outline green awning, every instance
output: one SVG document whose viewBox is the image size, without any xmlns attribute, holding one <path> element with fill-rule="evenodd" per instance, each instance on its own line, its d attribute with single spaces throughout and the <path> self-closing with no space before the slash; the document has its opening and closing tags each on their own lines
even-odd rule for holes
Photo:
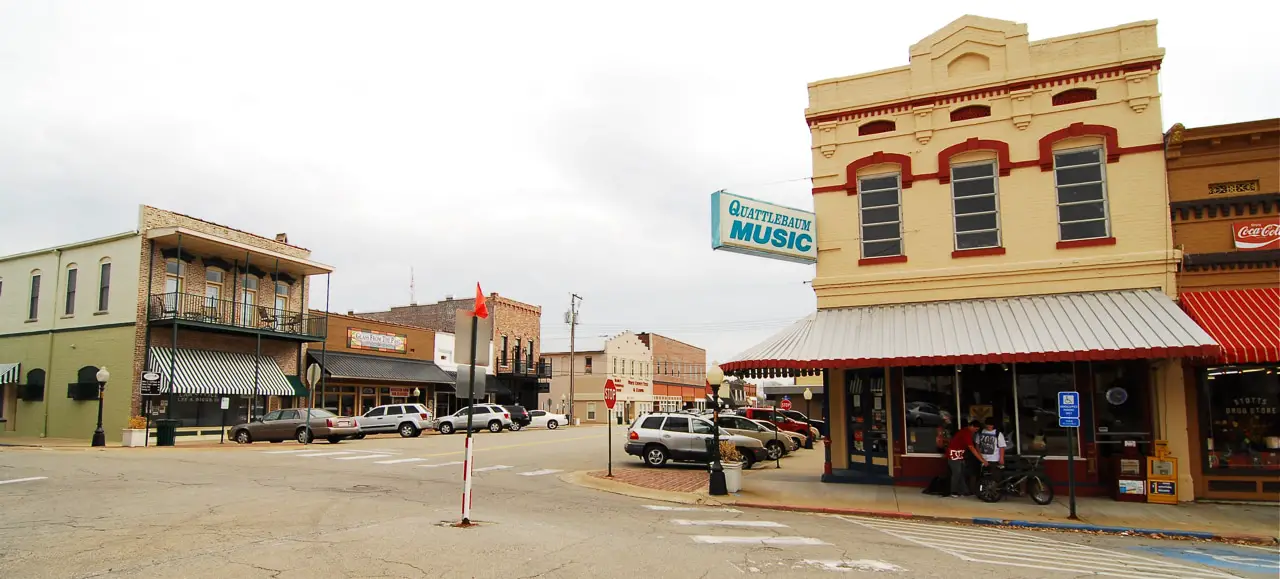
<svg viewBox="0 0 1280 579">
<path fill-rule="evenodd" d="M 306 397 L 309 396 L 309 392 L 307 388 L 300 377 L 292 375 L 285 375 L 286 379 L 293 388 L 294 392 L 294 396 Z"/>
</svg>

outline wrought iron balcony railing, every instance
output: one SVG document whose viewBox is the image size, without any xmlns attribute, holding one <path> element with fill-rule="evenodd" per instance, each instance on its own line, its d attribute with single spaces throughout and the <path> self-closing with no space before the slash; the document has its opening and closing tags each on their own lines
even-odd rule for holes
<svg viewBox="0 0 1280 579">
<path fill-rule="evenodd" d="M 499 373 L 519 376 L 551 379 L 551 365 L 549 361 L 544 360 L 533 362 L 528 360 L 511 358 L 499 364 Z"/>
<path fill-rule="evenodd" d="M 271 306 L 250 304 L 192 294 L 171 292 L 151 295 L 148 304 L 148 320 L 153 321 L 182 321 L 308 337 L 322 339 L 326 336 L 325 316 L 279 309 Z"/>
</svg>

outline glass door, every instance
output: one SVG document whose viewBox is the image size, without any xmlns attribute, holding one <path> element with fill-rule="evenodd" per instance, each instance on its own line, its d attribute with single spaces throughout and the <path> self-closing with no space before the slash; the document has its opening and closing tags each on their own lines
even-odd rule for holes
<svg viewBox="0 0 1280 579">
<path fill-rule="evenodd" d="M 847 373 L 847 400 L 846 404 L 849 421 L 849 438 L 850 470 L 888 479 L 889 471 L 888 453 L 889 447 L 887 416 L 888 402 L 886 396 L 884 369 L 852 370 Z"/>
</svg>

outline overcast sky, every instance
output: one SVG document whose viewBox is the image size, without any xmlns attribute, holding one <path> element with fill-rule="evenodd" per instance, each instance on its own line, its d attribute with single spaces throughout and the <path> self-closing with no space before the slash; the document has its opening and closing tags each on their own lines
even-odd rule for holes
<svg viewBox="0 0 1280 579">
<path fill-rule="evenodd" d="M 1273 45 L 1277 12 L 1263 3 L 1144 3 L 1100 2 L 831 3 L 729 2 L 450 2 L 67 2 L 0 0 L 0 256 L 132 229 L 142 202 L 270 236 L 281 231 L 334 267 L 331 309 L 367 311 L 408 303 L 409 267 L 415 268 L 419 303 L 471 293 L 478 279 L 485 289 L 543 307 L 543 342 L 548 348 L 568 343 L 563 317 L 571 291 L 583 296 L 581 336 L 594 337 L 626 330 L 659 332 L 706 348 L 711 358 L 726 359 L 813 310 L 812 267 L 710 251 L 709 193 L 721 189 L 811 210 L 809 135 L 803 119 L 807 82 L 908 64 L 908 46 L 966 12 L 1028 23 L 1032 40 L 1155 18 L 1166 57 L 1161 76 L 1165 126 L 1214 124 L 1280 116 L 1280 61 Z"/>
</svg>

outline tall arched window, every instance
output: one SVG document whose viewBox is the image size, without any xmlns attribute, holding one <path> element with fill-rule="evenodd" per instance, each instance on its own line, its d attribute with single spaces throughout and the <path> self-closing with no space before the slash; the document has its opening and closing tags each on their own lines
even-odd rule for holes
<svg viewBox="0 0 1280 579">
<path fill-rule="evenodd" d="M 30 275 L 30 284 L 28 316 L 27 318 L 30 322 L 38 319 L 41 281 L 42 276 L 41 271 L 37 269 L 32 271 Z"/>
<path fill-rule="evenodd" d="M 69 316 L 74 315 L 78 280 L 78 268 L 76 264 L 69 264 L 66 269 L 66 290 L 64 310 L 64 315 Z"/>
<path fill-rule="evenodd" d="M 98 301 L 97 312 L 103 312 L 108 311 L 110 291 L 111 267 L 110 258 L 105 257 L 100 260 L 99 267 L 99 278 Z"/>
</svg>

